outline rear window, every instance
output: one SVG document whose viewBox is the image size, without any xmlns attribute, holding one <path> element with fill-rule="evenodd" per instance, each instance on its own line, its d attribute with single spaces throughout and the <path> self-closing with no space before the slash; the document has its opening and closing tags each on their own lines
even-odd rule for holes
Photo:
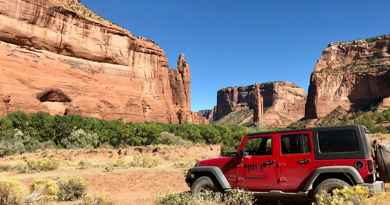
<svg viewBox="0 0 390 205">
<path fill-rule="evenodd" d="M 354 130 L 336 130 L 332 131 L 322 131 L 318 132 L 318 138 L 319 148 L 321 153 L 334 153 L 353 152 L 357 152 L 360 150 L 359 147 L 359 143 L 358 138 Z"/>
</svg>

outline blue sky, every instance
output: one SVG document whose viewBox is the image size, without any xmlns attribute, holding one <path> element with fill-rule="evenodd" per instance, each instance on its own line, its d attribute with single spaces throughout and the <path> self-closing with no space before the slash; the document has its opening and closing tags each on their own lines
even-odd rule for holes
<svg viewBox="0 0 390 205">
<path fill-rule="evenodd" d="M 221 88 L 229 86 L 246 85 L 258 82 L 281 80 L 293 82 L 307 90 L 310 74 L 323 49 L 332 41 L 360 39 L 385 34 L 390 34 L 390 1 L 386 0 L 373 1 L 353 0 L 274 0 L 270 1 L 256 0 L 144 0 L 137 1 L 131 0 L 82 0 L 86 5 L 94 10 L 100 15 L 126 28 L 137 35 L 141 35 L 155 40 L 166 52 L 171 66 L 175 67 L 177 57 L 180 52 L 184 52 L 191 66 L 192 80 L 192 104 L 193 110 L 206 109 L 215 105 L 217 91 Z"/>
</svg>

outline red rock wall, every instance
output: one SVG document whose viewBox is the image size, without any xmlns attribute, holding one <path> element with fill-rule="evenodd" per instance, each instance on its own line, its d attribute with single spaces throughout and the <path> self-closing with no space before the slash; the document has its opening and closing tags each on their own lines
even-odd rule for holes
<svg viewBox="0 0 390 205">
<path fill-rule="evenodd" d="M 124 29 L 109 23 L 84 17 L 74 12 L 53 4 L 48 0 L 0 0 L 0 99 L 10 99 L 0 102 L 0 114 L 18 110 L 29 112 L 45 111 L 55 114 L 78 114 L 106 119 L 123 119 L 128 121 L 139 122 L 151 121 L 177 123 L 182 122 L 199 122 L 203 120 L 192 114 L 190 104 L 190 69 L 183 55 L 179 57 L 177 70 L 168 69 L 167 59 L 162 49 L 152 41 L 141 37 L 137 37 Z M 37 97 L 38 93 L 48 89 L 59 89 L 70 98 L 72 102 L 41 102 Z"/>
<path fill-rule="evenodd" d="M 367 107 L 386 97 L 390 96 L 390 36 L 384 36 L 375 38 L 345 43 L 334 43 L 324 50 L 311 76 L 305 118 L 323 118 L 337 108 L 340 108 L 347 111 L 356 111 Z"/>
<path fill-rule="evenodd" d="M 304 89 L 299 87 L 294 84 L 286 82 L 274 82 L 270 83 L 258 84 L 255 85 L 239 87 L 232 87 L 221 89 L 217 95 L 217 105 L 213 114 L 214 120 L 218 120 L 229 114 L 229 113 L 249 108 L 254 111 L 253 122 L 255 124 L 259 124 L 271 127 L 285 127 L 294 122 L 304 117 L 304 110 L 306 97 Z"/>
</svg>

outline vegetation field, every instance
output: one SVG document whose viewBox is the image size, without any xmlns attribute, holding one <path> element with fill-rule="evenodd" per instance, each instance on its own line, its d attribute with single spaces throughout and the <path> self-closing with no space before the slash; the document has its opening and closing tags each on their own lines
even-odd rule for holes
<svg viewBox="0 0 390 205">
<path fill-rule="evenodd" d="M 197 160 L 214 157 L 220 154 L 222 149 L 228 150 L 238 144 L 243 134 L 258 130 L 237 126 L 209 125 L 170 125 L 154 123 L 137 124 L 120 121 L 105 121 L 92 118 L 84 118 L 77 116 L 53 116 L 43 113 L 30 114 L 18 113 L 12 113 L 0 120 L 0 204 L 18 205 L 27 202 L 34 205 L 55 204 L 86 205 L 107 205 L 111 204 L 120 205 L 134 204 L 167 205 L 253 205 L 253 196 L 236 191 L 225 196 L 210 194 L 206 195 L 202 198 L 195 199 L 186 193 L 190 190 L 185 183 L 184 176 L 187 169 L 195 164 Z M 333 197 L 323 197 L 323 205 L 360 204 L 376 205 L 389 203 L 390 195 L 384 194 L 369 196 L 363 189 L 353 188 L 336 193 Z M 383 142 L 390 140 L 390 135 L 378 132 L 386 129 L 378 130 L 368 127 L 376 133 L 370 135 L 371 139 L 375 139 Z M 371 118 L 386 123 L 386 119 L 374 113 L 377 118 Z M 267 202 L 256 202 L 262 204 L 269 204 Z"/>
</svg>

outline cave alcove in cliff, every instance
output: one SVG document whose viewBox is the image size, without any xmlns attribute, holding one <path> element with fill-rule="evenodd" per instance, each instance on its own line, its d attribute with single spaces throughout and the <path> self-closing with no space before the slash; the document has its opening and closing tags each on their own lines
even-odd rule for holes
<svg viewBox="0 0 390 205">
<path fill-rule="evenodd" d="M 65 103 L 73 101 L 71 99 L 71 98 L 66 95 L 62 90 L 53 88 L 49 88 L 51 89 L 47 89 L 37 94 L 37 99 L 41 102 L 60 102 Z"/>
</svg>

